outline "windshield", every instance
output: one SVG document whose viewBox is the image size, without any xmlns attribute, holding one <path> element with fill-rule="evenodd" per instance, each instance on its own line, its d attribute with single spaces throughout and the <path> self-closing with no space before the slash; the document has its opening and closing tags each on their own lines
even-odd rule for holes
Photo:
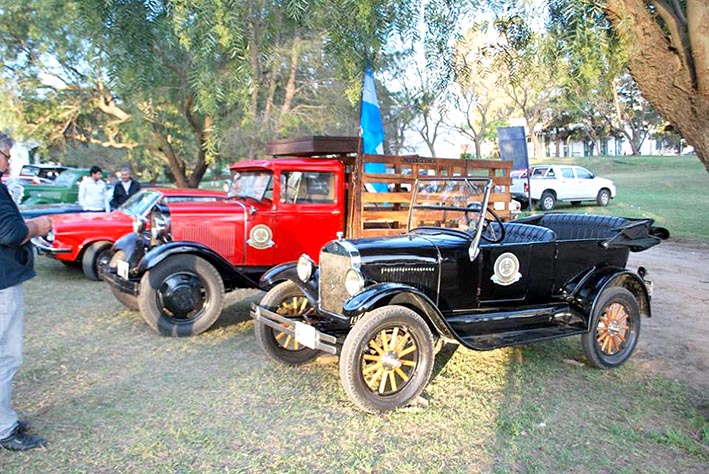
<svg viewBox="0 0 709 474">
<path fill-rule="evenodd" d="M 74 171 L 65 171 L 60 174 L 54 182 L 55 185 L 69 187 L 74 183 L 76 175 Z"/>
<path fill-rule="evenodd" d="M 409 229 L 420 227 L 434 227 L 454 229 L 474 234 L 481 216 L 481 210 L 486 206 L 489 192 L 489 180 L 485 179 L 458 178 L 432 179 L 422 178 L 416 182 L 409 219 Z"/>
<path fill-rule="evenodd" d="M 269 171 L 243 171 L 234 173 L 230 187 L 227 193 L 227 197 L 252 198 L 260 201 L 264 199 L 272 199 L 273 192 L 272 183 L 272 173 Z"/>
<path fill-rule="evenodd" d="M 161 196 L 161 193 L 151 190 L 142 190 L 132 196 L 123 204 L 118 208 L 122 211 L 134 217 L 141 216 L 145 216 L 150 209 L 157 203 Z"/>
</svg>

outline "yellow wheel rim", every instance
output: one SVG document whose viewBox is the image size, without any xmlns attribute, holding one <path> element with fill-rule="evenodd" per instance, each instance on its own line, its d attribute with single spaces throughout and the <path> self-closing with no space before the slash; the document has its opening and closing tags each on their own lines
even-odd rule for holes
<svg viewBox="0 0 709 474">
<path fill-rule="evenodd" d="M 382 329 L 370 340 L 362 355 L 361 362 L 361 373 L 364 381 L 371 391 L 383 396 L 395 394 L 404 388 L 411 378 L 416 368 L 418 359 L 418 349 L 414 340 L 407 331 L 399 327 Z"/>
<path fill-rule="evenodd" d="M 303 296 L 294 296 L 288 298 L 282 302 L 280 306 L 276 309 L 276 313 L 291 318 L 296 318 L 303 315 L 309 310 L 310 306 L 307 299 Z M 278 344 L 283 349 L 293 351 L 297 351 L 303 348 L 294 337 L 285 332 L 274 329 L 274 338 Z M 293 330 L 295 325 L 284 323 L 280 326 Z"/>
<path fill-rule="evenodd" d="M 607 307 L 599 319 L 597 330 L 597 343 L 601 351 L 607 355 L 614 355 L 622 350 L 628 337 L 630 331 L 630 327 L 628 322 L 629 316 L 624 306 L 619 303 L 613 303 Z"/>
</svg>

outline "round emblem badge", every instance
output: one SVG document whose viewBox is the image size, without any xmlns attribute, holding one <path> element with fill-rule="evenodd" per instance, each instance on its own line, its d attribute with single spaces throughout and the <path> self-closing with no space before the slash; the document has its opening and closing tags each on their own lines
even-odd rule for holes
<svg viewBox="0 0 709 474">
<path fill-rule="evenodd" d="M 494 266 L 494 274 L 491 278 L 494 283 L 504 286 L 507 286 L 519 281 L 522 276 L 519 272 L 519 268 L 520 266 L 518 258 L 511 252 L 507 252 L 500 255 L 496 260 Z"/>
<path fill-rule="evenodd" d="M 258 224 L 251 229 L 247 243 L 251 246 L 258 249 L 263 249 L 272 247 L 275 244 L 272 240 L 272 231 L 267 225 L 263 224 Z"/>
</svg>

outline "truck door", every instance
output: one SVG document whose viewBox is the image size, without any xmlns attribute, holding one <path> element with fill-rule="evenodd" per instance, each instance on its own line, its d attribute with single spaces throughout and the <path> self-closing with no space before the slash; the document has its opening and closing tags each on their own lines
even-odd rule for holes
<svg viewBox="0 0 709 474">
<path fill-rule="evenodd" d="M 342 173 L 318 171 L 291 171 L 283 170 L 280 177 L 280 195 L 278 199 L 277 225 L 276 256 L 278 263 L 296 260 L 304 252 L 317 262 L 321 247 L 327 242 L 336 238 L 337 233 L 344 230 L 344 206 L 342 194 L 338 190 L 344 186 Z"/>
</svg>

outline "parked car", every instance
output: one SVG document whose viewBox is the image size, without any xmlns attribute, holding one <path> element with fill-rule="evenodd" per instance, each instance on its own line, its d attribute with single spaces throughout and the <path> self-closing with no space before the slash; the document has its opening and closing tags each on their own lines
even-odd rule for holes
<svg viewBox="0 0 709 474">
<path fill-rule="evenodd" d="M 28 180 L 34 184 L 48 183 L 55 181 L 59 174 L 68 169 L 70 169 L 70 167 L 60 165 L 38 164 L 27 164 L 22 166 L 19 176 L 22 179 Z"/>
<path fill-rule="evenodd" d="M 89 176 L 89 169 L 75 169 L 71 168 L 61 172 L 53 182 L 40 184 L 35 184 L 29 183 L 24 185 L 24 194 L 22 204 L 31 205 L 57 203 L 76 203 L 78 198 L 79 184 L 84 177 Z"/>
<path fill-rule="evenodd" d="M 382 238 L 332 240 L 321 249 L 317 266 L 313 255 L 302 255 L 298 261 L 280 265 L 261 276 L 261 288 L 269 290 L 260 303 L 252 306 L 256 337 L 266 354 L 281 364 L 296 365 L 305 363 L 322 352 L 339 355 L 340 379 L 351 401 L 364 411 L 381 412 L 405 405 L 421 394 L 430 376 L 434 361 L 434 343 L 441 338 L 474 350 L 486 350 L 581 334 L 583 349 L 591 365 L 604 369 L 620 366 L 631 356 L 640 335 L 640 316 L 650 316 L 651 286 L 642 267 L 635 272 L 625 268 L 629 252 L 646 250 L 670 234 L 665 229 L 653 227 L 651 218 L 637 220 L 606 216 L 548 213 L 503 224 L 487 204 L 493 184 L 489 178 L 451 178 L 443 180 L 419 179 L 411 205 L 411 223 L 437 221 L 439 225 L 414 227 L 405 235 Z"/>
<path fill-rule="evenodd" d="M 530 199 L 544 211 L 549 211 L 554 209 L 558 201 L 564 201 L 569 202 L 573 205 L 579 205 L 584 201 L 596 201 L 599 206 L 607 206 L 616 195 L 616 188 L 614 182 L 608 179 L 597 177 L 588 170 L 580 166 L 560 165 L 537 165 L 530 168 L 528 180 L 527 173 L 522 172 L 515 176 L 513 171 L 511 192 L 514 199 L 526 203 Z"/>
<path fill-rule="evenodd" d="M 76 214 L 57 215 L 52 217 L 52 230 L 46 238 L 37 237 L 31 241 L 39 252 L 70 266 L 80 266 L 87 277 L 92 280 L 99 280 L 101 276 L 99 270 L 101 266 L 108 263 L 111 255 L 111 246 L 122 236 L 133 231 L 133 225 L 135 221 L 145 220 L 153 207 L 162 203 L 175 202 L 215 201 L 226 198 L 223 192 L 192 189 L 158 188 L 146 188 L 130 197 L 121 207 L 110 213 L 84 212 Z"/>
<path fill-rule="evenodd" d="M 361 166 L 356 166 L 357 137 L 310 137 L 276 143 L 271 148 L 276 159 L 237 162 L 230 167 L 234 175 L 227 201 L 204 204 L 171 204 L 154 209 L 151 218 L 152 237 L 148 241 L 141 232 L 122 237 L 113 247 L 124 256 L 106 268 L 105 278 L 114 292 L 137 298 L 142 317 L 151 328 L 163 335 L 183 337 L 199 334 L 211 327 L 221 314 L 225 291 L 258 286 L 259 277 L 273 265 L 295 259 L 304 252 L 317 257 L 320 247 L 340 233 L 351 237 L 400 234 L 405 231 L 411 187 L 419 174 L 454 176 L 483 171 L 503 184 L 508 184 L 511 164 L 486 160 L 435 159 L 412 156 L 400 157 L 366 155 L 360 158 Z M 509 188 L 505 186 L 496 193 L 494 205 L 509 218 Z M 364 165 L 375 160 L 393 173 L 366 173 Z M 365 192 L 374 183 L 383 185 L 384 192 Z"/>
</svg>

